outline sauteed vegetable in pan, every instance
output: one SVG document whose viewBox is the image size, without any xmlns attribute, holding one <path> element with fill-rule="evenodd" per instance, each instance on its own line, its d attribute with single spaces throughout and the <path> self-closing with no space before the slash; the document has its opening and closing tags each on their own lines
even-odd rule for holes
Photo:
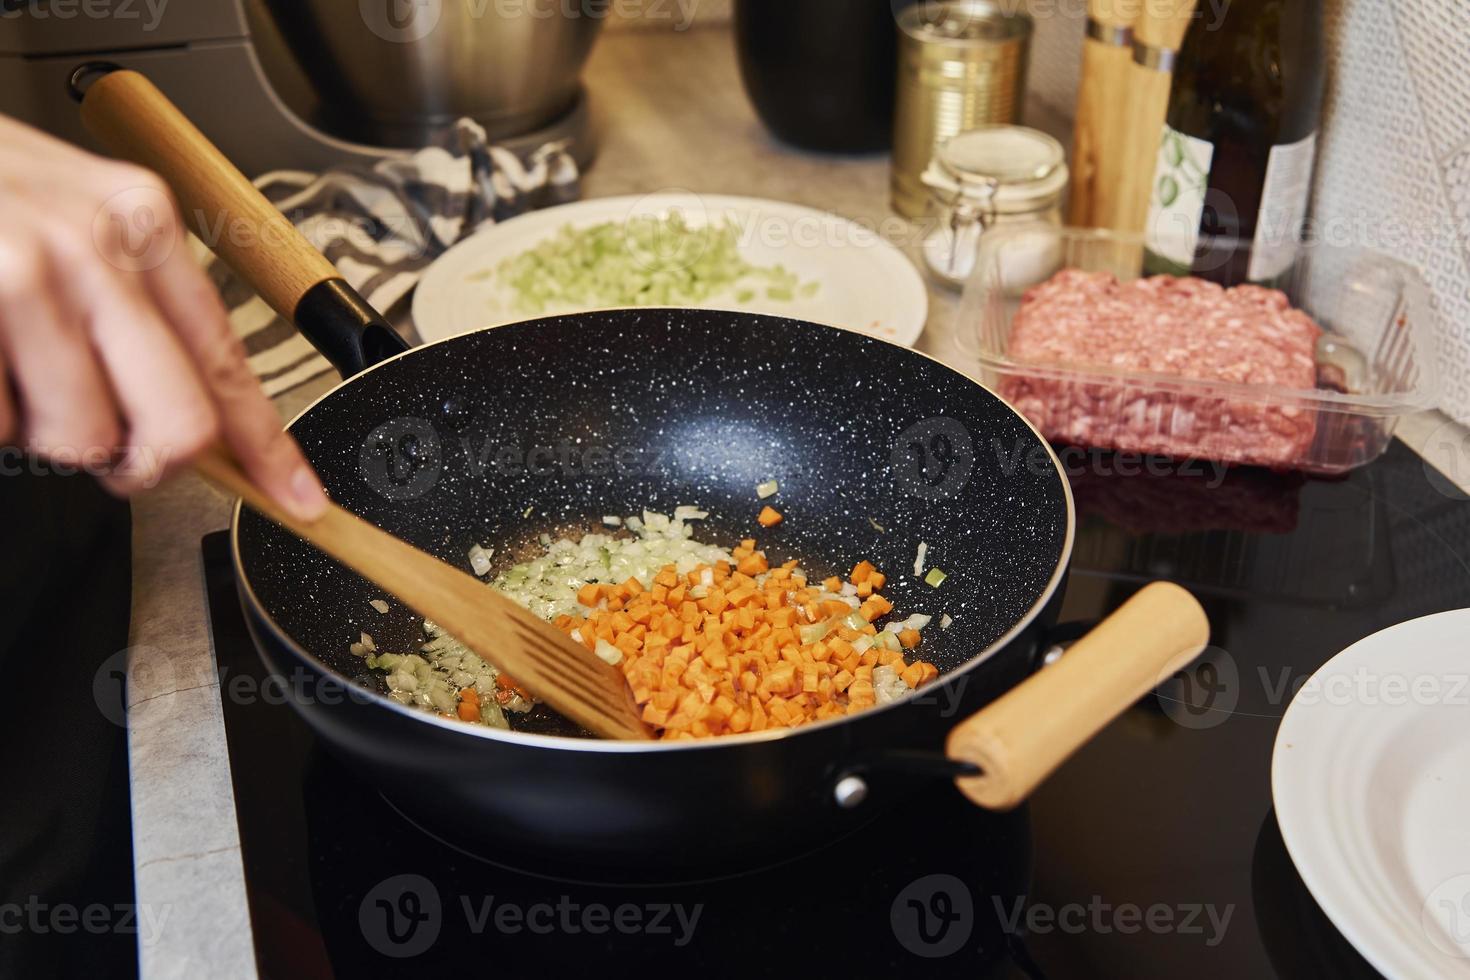
<svg viewBox="0 0 1470 980">
<path fill-rule="evenodd" d="M 237 509 L 233 538 L 243 607 L 267 666 L 311 681 L 293 705 L 335 752 L 436 832 L 591 865 L 747 865 L 863 822 L 878 807 L 900 803 L 917 780 L 950 777 L 977 802 L 1012 807 L 1085 739 L 1204 646 L 1207 626 L 1198 605 L 1177 587 L 1153 584 L 1042 670 L 1074 540 L 1071 493 L 1053 452 L 1021 415 L 983 387 L 918 352 L 824 325 L 735 313 L 665 309 L 612 310 L 505 325 L 399 353 L 387 328 L 309 247 L 221 247 L 223 251 L 348 377 L 289 426 L 338 503 L 422 549 L 465 566 L 473 549 L 518 563 L 604 526 L 603 517 L 699 506 L 699 540 L 729 551 L 732 566 L 718 613 L 695 604 L 701 627 L 754 605 L 735 569 L 759 552 L 766 569 L 801 568 L 807 581 L 796 607 L 763 601 L 763 623 L 798 632 L 795 644 L 774 644 L 776 660 L 735 629 L 739 656 L 761 658 L 753 683 L 789 703 L 845 669 L 852 650 L 868 632 L 825 603 L 851 585 L 882 596 L 922 637 L 884 665 L 868 646 L 874 705 L 781 728 L 753 729 L 706 738 L 614 741 L 577 737 L 540 708 L 511 718 L 509 731 L 401 705 L 350 643 L 367 631 L 377 651 L 412 651 L 425 641 L 422 620 L 366 582 L 259 514 Z M 117 71 L 91 84 L 83 109 L 90 125 L 131 155 L 166 174 L 191 212 L 260 214 L 248 188 L 173 108 L 138 75 Z M 671 721 L 732 729 L 736 711 L 701 718 L 688 689 L 706 706 L 728 696 L 703 650 L 702 678 L 679 675 L 674 702 L 661 698 L 674 647 L 646 666 L 646 632 L 632 680 Z M 559 611 L 593 648 L 633 632 L 618 619 L 608 640 L 599 614 L 628 613 L 631 596 L 599 585 L 597 609 Z M 877 667 L 906 676 L 915 663 L 931 664 L 935 676 L 878 705 Z M 642 588 L 692 589 L 675 562 L 673 586 L 660 568 Z"/>
</svg>

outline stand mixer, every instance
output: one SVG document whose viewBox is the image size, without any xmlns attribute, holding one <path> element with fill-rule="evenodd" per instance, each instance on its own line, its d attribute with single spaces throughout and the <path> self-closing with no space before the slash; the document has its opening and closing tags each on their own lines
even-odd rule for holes
<svg viewBox="0 0 1470 980">
<path fill-rule="evenodd" d="M 94 150 L 68 93 L 68 80 L 79 65 L 92 61 L 112 62 L 147 74 L 249 176 L 276 169 L 318 170 L 346 163 L 370 163 L 424 145 L 432 132 L 462 114 L 477 118 L 497 143 L 524 155 L 550 139 L 567 139 L 579 164 L 586 167 L 595 153 L 585 93 L 577 80 L 603 19 L 595 2 L 579 18 L 536 11 L 538 0 L 527 0 L 519 17 L 488 5 L 453 0 L 284 0 L 109 0 L 64 4 L 49 0 L 0 0 L 0 112 Z"/>
</svg>

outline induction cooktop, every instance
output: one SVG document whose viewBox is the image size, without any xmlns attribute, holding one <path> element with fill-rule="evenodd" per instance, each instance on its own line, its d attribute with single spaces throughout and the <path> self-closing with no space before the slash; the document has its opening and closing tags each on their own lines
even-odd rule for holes
<svg viewBox="0 0 1470 980">
<path fill-rule="evenodd" d="M 1025 808 L 1003 816 L 978 811 L 943 781 L 856 831 L 789 862 L 719 879 L 656 881 L 546 871 L 510 852 L 461 845 L 407 816 L 328 754 L 286 703 L 290 685 L 272 685 L 251 646 L 237 605 L 224 532 L 205 537 L 203 549 L 258 967 L 264 977 L 560 976 L 851 977 L 929 976 L 1098 978 L 1376 977 L 1318 909 L 1288 859 L 1271 808 L 1269 769 L 1275 729 L 1296 685 L 1342 648 L 1385 625 L 1470 603 L 1470 505 L 1398 442 L 1380 461 L 1330 482 L 1249 469 L 1185 472 L 1082 455 L 1071 473 L 1079 514 L 1076 552 L 1062 620 L 1095 621 L 1150 579 L 1171 579 L 1191 589 L 1210 614 L 1213 644 L 1201 659 L 1134 706 L 1053 775 Z"/>
</svg>

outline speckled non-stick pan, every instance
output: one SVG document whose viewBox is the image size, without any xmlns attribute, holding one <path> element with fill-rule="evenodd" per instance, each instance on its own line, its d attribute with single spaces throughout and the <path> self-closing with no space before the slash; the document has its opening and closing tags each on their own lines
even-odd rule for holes
<svg viewBox="0 0 1470 980">
<path fill-rule="evenodd" d="M 722 545 L 753 535 L 776 561 L 794 557 L 814 573 L 844 572 L 865 558 L 887 573 L 896 610 L 934 616 L 921 648 L 941 677 L 910 698 L 841 720 L 693 742 L 608 742 L 578 736 L 541 709 L 508 733 L 439 718 L 388 700 L 348 646 L 367 630 L 381 649 L 412 650 L 422 639 L 420 620 L 398 603 L 384 616 L 368 605 L 381 591 L 253 512 L 236 512 L 234 538 L 242 602 L 265 661 L 292 682 L 293 705 L 332 748 L 434 830 L 587 863 L 750 864 L 843 830 L 922 779 L 957 775 L 963 791 L 989 806 L 1012 806 L 1071 750 L 1204 643 L 1202 613 L 1183 592 L 1152 586 L 1045 672 L 1032 673 L 1058 604 L 1074 533 L 1071 495 L 1055 455 L 1025 420 L 987 389 L 915 351 L 828 326 L 740 313 L 658 309 L 597 312 L 505 325 L 408 351 L 320 257 L 294 242 L 289 249 L 221 245 L 220 250 L 348 376 L 289 426 L 337 502 L 429 552 L 466 567 L 472 545 L 490 545 L 507 562 L 541 535 L 601 530 L 601 517 L 694 504 L 710 512 L 698 534 Z M 127 153 L 164 171 L 191 212 L 275 221 L 242 180 L 221 180 L 218 156 L 141 77 L 120 71 L 93 84 L 84 102 L 89 123 Z M 776 479 L 783 524 L 759 528 L 757 484 Z M 935 589 L 911 574 L 920 541 L 947 578 Z"/>
</svg>

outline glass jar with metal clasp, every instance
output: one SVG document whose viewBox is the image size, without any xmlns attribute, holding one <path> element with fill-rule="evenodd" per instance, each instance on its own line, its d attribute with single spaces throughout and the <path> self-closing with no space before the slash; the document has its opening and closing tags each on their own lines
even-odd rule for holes
<svg viewBox="0 0 1470 980">
<path fill-rule="evenodd" d="M 1069 176 L 1061 143 L 1047 134 L 1024 126 L 987 126 L 956 135 L 940 147 L 922 179 L 931 192 L 931 213 L 937 220 L 922 244 L 928 270 L 939 283 L 958 290 L 973 271 L 979 240 L 985 230 L 996 225 L 1036 222 L 1052 226 L 1061 225 L 1061 204 Z M 1025 238 L 1015 240 L 1023 248 Z"/>
</svg>

